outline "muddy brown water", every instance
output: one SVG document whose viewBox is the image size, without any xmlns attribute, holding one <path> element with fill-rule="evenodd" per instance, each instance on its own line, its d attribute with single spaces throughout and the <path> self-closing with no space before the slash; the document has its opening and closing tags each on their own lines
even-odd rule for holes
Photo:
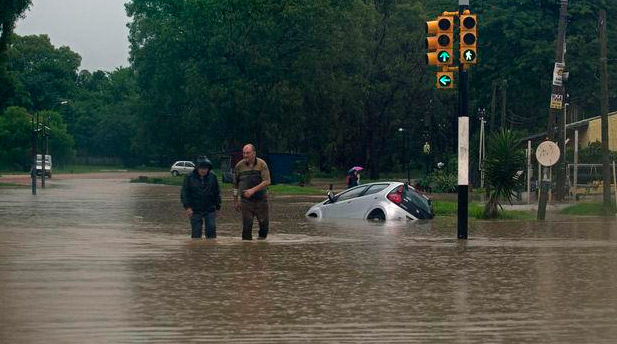
<svg viewBox="0 0 617 344">
<path fill-rule="evenodd" d="M 216 241 L 190 240 L 188 222 L 182 215 L 177 187 L 128 183 L 118 179 L 77 179 L 50 181 L 51 186 L 32 197 L 29 189 L 0 189 L 0 343 L 181 343 L 185 342 L 274 343 L 617 343 L 617 223 L 614 219 L 550 217 L 547 222 L 470 221 L 470 241 L 456 241 L 456 224 L 454 218 L 439 218 L 432 221 L 376 223 L 360 221 L 313 221 L 302 215 L 318 198 L 272 195 L 271 234 L 267 241 L 241 242 L 239 217 L 231 208 L 231 200 L 225 197 Z"/>
</svg>

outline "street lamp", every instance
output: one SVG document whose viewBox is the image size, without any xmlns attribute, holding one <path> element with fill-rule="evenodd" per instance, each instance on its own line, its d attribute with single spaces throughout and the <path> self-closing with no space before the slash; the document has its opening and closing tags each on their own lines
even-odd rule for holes
<svg viewBox="0 0 617 344">
<path fill-rule="evenodd" d="M 403 142 L 402 147 L 402 159 L 403 159 L 406 166 L 407 176 L 407 184 L 410 184 L 410 169 L 409 165 L 408 149 L 406 149 L 408 138 L 408 134 L 407 136 L 408 131 L 407 129 L 400 127 L 399 126 L 398 131 L 398 132 L 402 133 L 402 138 Z"/>
</svg>

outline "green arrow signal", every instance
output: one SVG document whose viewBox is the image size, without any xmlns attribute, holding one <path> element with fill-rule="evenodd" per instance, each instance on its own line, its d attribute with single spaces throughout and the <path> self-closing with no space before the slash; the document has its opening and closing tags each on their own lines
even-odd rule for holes
<svg viewBox="0 0 617 344">
<path fill-rule="evenodd" d="M 440 85 L 445 86 L 449 86 L 451 84 L 452 80 L 449 76 L 445 75 L 442 75 L 439 79 L 439 81 Z"/>
<path fill-rule="evenodd" d="M 451 57 L 449 53 L 445 51 L 440 51 L 438 55 L 438 58 L 440 62 L 445 63 L 449 61 Z"/>
</svg>

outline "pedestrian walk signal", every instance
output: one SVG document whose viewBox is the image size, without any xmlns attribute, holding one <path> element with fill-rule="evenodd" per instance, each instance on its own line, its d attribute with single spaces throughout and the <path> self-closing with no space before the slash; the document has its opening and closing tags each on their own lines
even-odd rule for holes
<svg viewBox="0 0 617 344">
<path fill-rule="evenodd" d="M 438 66 L 451 65 L 453 62 L 453 32 L 454 24 L 453 17 L 447 16 L 440 16 L 434 21 L 427 21 L 425 27 L 428 36 L 425 41 L 425 45 L 427 50 L 426 59 L 426 63 L 429 65 Z"/>
<path fill-rule="evenodd" d="M 477 16 L 468 12 L 460 15 L 460 33 L 459 37 L 460 41 L 460 62 L 464 64 L 475 64 L 477 61 Z"/>
<path fill-rule="evenodd" d="M 450 89 L 454 88 L 453 79 L 453 72 L 438 72 L 436 73 L 437 79 L 437 88 L 440 89 Z"/>
<path fill-rule="evenodd" d="M 476 59 L 476 51 L 472 49 L 466 49 L 468 50 L 464 50 L 462 54 L 463 57 L 462 58 L 465 63 L 475 63 Z"/>
</svg>

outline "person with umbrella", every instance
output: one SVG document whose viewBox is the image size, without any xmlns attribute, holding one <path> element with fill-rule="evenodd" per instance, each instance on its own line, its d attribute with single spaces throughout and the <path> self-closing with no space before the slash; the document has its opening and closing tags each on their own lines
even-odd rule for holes
<svg viewBox="0 0 617 344">
<path fill-rule="evenodd" d="M 350 188 L 359 185 L 360 181 L 360 177 L 359 172 L 363 170 L 363 167 L 357 166 L 355 166 L 350 169 L 347 174 L 347 187 Z"/>
</svg>

